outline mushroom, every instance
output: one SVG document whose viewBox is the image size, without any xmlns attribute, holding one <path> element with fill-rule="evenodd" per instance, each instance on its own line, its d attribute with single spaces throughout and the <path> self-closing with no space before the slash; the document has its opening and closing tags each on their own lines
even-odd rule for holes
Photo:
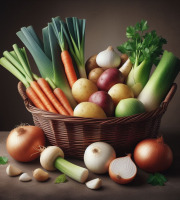
<svg viewBox="0 0 180 200">
<path fill-rule="evenodd" d="M 71 178 L 81 183 L 83 183 L 87 180 L 88 176 L 89 173 L 87 169 L 76 165 L 64 159 L 64 153 L 61 148 L 60 148 L 56 146 L 49 146 L 43 150 L 41 154 L 40 159 L 41 166 L 45 169 L 49 171 L 52 171 L 57 169 Z"/>
</svg>

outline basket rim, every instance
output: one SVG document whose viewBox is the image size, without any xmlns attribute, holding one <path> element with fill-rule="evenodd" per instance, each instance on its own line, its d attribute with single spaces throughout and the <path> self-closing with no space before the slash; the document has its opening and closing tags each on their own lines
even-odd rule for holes
<svg viewBox="0 0 180 200">
<path fill-rule="evenodd" d="M 35 107 L 32 103 L 28 98 L 25 91 L 25 87 L 22 82 L 19 82 L 18 85 L 18 91 L 22 98 L 24 102 L 26 109 L 31 113 L 37 115 L 42 118 L 45 118 L 51 120 L 61 120 L 71 122 L 81 123 L 85 123 L 92 124 L 90 123 L 108 124 L 121 123 L 125 123 L 141 121 L 146 120 L 150 118 L 156 117 L 159 115 L 163 115 L 164 113 L 167 109 L 168 105 L 173 97 L 177 89 L 177 85 L 178 84 L 174 83 L 166 96 L 164 100 L 158 108 L 152 111 L 134 115 L 126 117 L 109 117 L 105 119 L 86 118 L 73 116 L 69 116 L 52 113 L 48 111 L 45 111 Z"/>
</svg>

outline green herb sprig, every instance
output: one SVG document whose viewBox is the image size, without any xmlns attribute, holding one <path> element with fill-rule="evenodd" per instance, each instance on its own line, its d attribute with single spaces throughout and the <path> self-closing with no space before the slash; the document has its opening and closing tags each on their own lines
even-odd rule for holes
<svg viewBox="0 0 180 200">
<path fill-rule="evenodd" d="M 67 179 L 65 174 L 62 174 L 56 178 L 54 183 L 56 184 L 63 183 L 67 182 Z"/>
<path fill-rule="evenodd" d="M 162 174 L 160 173 L 156 173 L 154 174 L 150 174 L 147 181 L 148 183 L 154 186 L 158 185 L 163 186 L 165 185 L 165 182 L 167 182 L 167 178 Z"/>
<path fill-rule="evenodd" d="M 8 160 L 8 158 L 4 156 L 0 156 L 0 165 L 4 165 L 7 164 Z"/>
</svg>

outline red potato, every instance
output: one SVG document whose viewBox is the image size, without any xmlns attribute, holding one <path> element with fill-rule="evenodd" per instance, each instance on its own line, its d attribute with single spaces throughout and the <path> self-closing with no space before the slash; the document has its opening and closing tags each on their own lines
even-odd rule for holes
<svg viewBox="0 0 180 200">
<path fill-rule="evenodd" d="M 100 90 L 106 91 L 106 92 L 114 85 L 118 83 L 123 83 L 124 79 L 123 75 L 122 74 L 118 69 L 114 68 L 110 68 L 106 70 L 101 74 L 101 75 L 97 81 L 97 86 L 99 89 Z"/>
<path fill-rule="evenodd" d="M 108 117 L 110 117 L 114 115 L 114 109 L 115 109 L 113 101 L 111 97 L 107 92 L 103 91 L 98 91 L 94 93 L 90 96 L 89 101 L 90 102 L 94 103 L 100 106 L 104 111 Z"/>
</svg>

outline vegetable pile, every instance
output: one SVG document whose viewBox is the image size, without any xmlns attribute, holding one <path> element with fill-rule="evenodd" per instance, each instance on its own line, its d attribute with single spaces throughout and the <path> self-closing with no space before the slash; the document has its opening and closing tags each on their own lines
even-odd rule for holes
<svg viewBox="0 0 180 200">
<path fill-rule="evenodd" d="M 22 82 L 26 88 L 26 93 L 29 99 L 37 108 L 58 114 L 82 117 L 96 118 L 119 117 L 124 117 L 152 110 L 158 108 L 165 97 L 179 72 L 179 60 L 173 53 L 163 49 L 163 45 L 167 43 L 167 40 L 157 35 L 156 31 L 148 32 L 148 26 L 147 21 L 142 20 L 133 26 L 127 27 L 126 34 L 128 40 L 116 48 L 122 53 L 119 55 L 112 46 L 92 56 L 85 62 L 85 34 L 86 20 L 73 17 L 67 17 L 64 21 L 59 17 L 55 17 L 47 26 L 42 29 L 42 41 L 37 35 L 32 26 L 22 27 L 16 34 L 25 46 L 20 48 L 15 43 L 11 52 L 4 51 L 3 56 L 0 60 L 0 64 L 8 70 Z M 28 58 L 25 47 L 28 49 L 34 60 L 39 71 L 39 75 L 33 73 Z M 151 75 L 153 65 L 157 66 L 155 70 Z M 87 112 L 91 109 L 91 113 Z"/>
<path fill-rule="evenodd" d="M 127 27 L 126 34 L 128 41 L 116 47 L 121 52 L 120 56 L 111 45 L 106 49 L 89 57 L 85 63 L 85 32 L 86 20 L 73 17 L 66 18 L 64 21 L 59 17 L 55 17 L 47 26 L 42 29 L 42 41 L 37 35 L 32 26 L 22 27 L 16 34 L 25 46 L 21 48 L 16 44 L 12 45 L 12 51 L 3 51 L 3 57 L 0 58 L 0 64 L 16 77 L 20 81 L 24 84 L 27 96 L 34 106 L 41 110 L 60 115 L 90 118 L 96 118 L 105 119 L 109 117 L 126 117 L 154 110 L 159 107 L 170 89 L 180 69 L 179 60 L 173 53 L 163 49 L 163 45 L 167 43 L 165 39 L 157 35 L 155 31 L 147 32 L 149 28 L 147 22 L 143 20 L 135 25 Z M 40 163 L 44 170 L 40 168 L 34 170 L 33 176 L 38 182 L 43 182 L 49 180 L 49 173 L 45 171 L 60 170 L 63 174 L 56 178 L 55 183 L 66 182 L 66 175 L 80 183 L 86 183 L 86 186 L 91 189 L 99 189 L 102 185 L 102 181 L 99 177 L 87 182 L 89 170 L 96 174 L 100 174 L 109 173 L 110 178 L 115 182 L 121 184 L 126 184 L 134 180 L 136 176 L 138 167 L 149 173 L 156 173 L 150 176 L 148 182 L 154 185 L 158 184 L 163 185 L 166 180 L 159 172 L 166 170 L 170 167 L 173 161 L 173 155 L 170 147 L 163 142 L 163 138 L 149 139 L 140 142 L 134 150 L 133 154 L 124 155 L 124 157 L 116 158 L 116 153 L 112 146 L 104 142 L 98 142 L 90 144 L 84 152 L 84 163 L 88 169 L 74 164 L 64 159 L 64 154 L 61 148 L 54 146 L 45 147 L 45 139 L 43 131 L 39 127 L 29 126 L 20 126 L 11 131 L 7 139 L 7 152 L 16 160 L 22 162 L 29 162 L 34 160 L 40 156 Z M 19 176 L 19 181 L 31 181 L 32 179 L 28 174 L 13 166 L 9 165 L 6 169 L 6 173 L 10 176 Z M 32 69 L 26 51 L 26 47 L 33 58 L 39 71 L 39 74 L 34 74 Z M 0 162 L 5 165 L 8 161 L 6 157 L 0 157 Z M 156 65 L 156 69 L 152 71 L 152 65 Z"/>
</svg>

